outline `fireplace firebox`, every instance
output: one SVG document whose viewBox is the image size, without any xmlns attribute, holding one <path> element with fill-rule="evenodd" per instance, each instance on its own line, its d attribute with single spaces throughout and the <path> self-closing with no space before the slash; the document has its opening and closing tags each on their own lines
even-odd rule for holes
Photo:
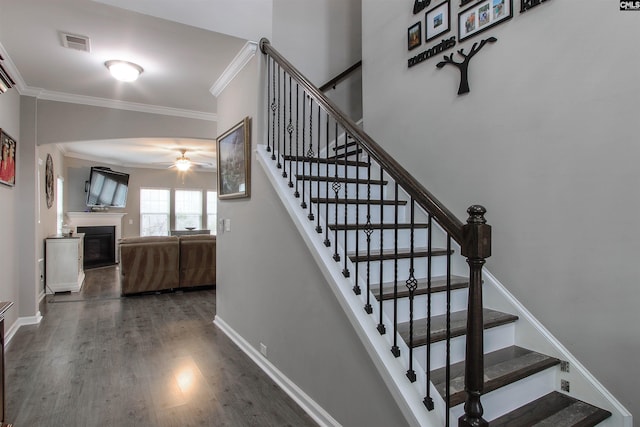
<svg viewBox="0 0 640 427">
<path fill-rule="evenodd" d="M 84 269 L 88 269 L 112 265 L 116 264 L 115 251 L 115 226 L 77 226 L 77 233 L 84 233 Z"/>
</svg>

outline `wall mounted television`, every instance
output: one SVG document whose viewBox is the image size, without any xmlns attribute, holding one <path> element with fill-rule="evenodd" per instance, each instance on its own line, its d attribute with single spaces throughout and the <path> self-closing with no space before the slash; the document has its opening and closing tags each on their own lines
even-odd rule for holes
<svg viewBox="0 0 640 427">
<path fill-rule="evenodd" d="M 88 183 L 86 206 L 92 208 L 96 207 L 105 208 L 111 207 L 116 208 L 124 208 L 126 204 L 128 188 L 129 174 L 114 171 L 109 168 L 103 167 L 92 167 Z"/>
</svg>

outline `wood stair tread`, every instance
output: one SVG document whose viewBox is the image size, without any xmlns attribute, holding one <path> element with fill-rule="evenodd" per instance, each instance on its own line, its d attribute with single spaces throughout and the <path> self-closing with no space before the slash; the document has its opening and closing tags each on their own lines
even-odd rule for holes
<svg viewBox="0 0 640 427">
<path fill-rule="evenodd" d="M 483 394 L 485 394 L 556 365 L 560 363 L 559 359 L 517 346 L 511 346 L 484 355 L 484 389 Z M 450 403 L 452 407 L 462 403 L 466 400 L 465 383 L 465 361 L 450 365 L 451 374 L 450 391 Z M 431 380 L 437 390 L 443 398 L 445 397 L 446 383 L 445 384 L 446 372 L 444 367 L 431 372 Z"/>
<path fill-rule="evenodd" d="M 323 197 L 320 198 L 316 197 L 312 197 L 311 200 L 312 203 L 329 203 L 348 204 L 371 205 L 381 205 L 390 206 L 394 205 L 403 206 L 407 204 L 407 201 L 403 200 L 398 200 L 397 202 L 394 200 L 384 200 L 374 199 L 370 200 L 364 199 L 348 199 L 340 198 L 336 201 L 335 197 L 331 197 L 327 198 Z"/>
<path fill-rule="evenodd" d="M 515 322 L 518 318 L 517 316 L 490 309 L 484 308 L 483 313 L 484 329 L 487 329 Z M 431 333 L 429 339 L 431 343 L 446 340 L 446 315 L 432 316 L 431 325 Z M 466 329 L 467 311 L 451 312 L 451 337 L 461 336 L 466 334 Z M 418 347 L 427 344 L 427 319 L 418 319 L 414 321 L 414 328 L 413 347 Z M 409 346 L 409 322 L 398 323 L 398 332 Z"/>
<path fill-rule="evenodd" d="M 307 162 L 327 164 L 334 164 L 352 166 L 357 166 L 366 167 L 370 165 L 368 162 L 351 160 L 319 158 L 315 157 L 297 156 L 286 155 L 282 157 L 286 161 L 294 161 Z"/>
<path fill-rule="evenodd" d="M 529 426 L 570 427 L 591 427 L 596 425 L 611 416 L 610 412 L 574 398 L 559 392 L 554 391 L 490 422 L 490 427 L 525 427 Z"/>
<path fill-rule="evenodd" d="M 352 184 L 371 185 L 387 185 L 388 181 L 384 180 L 371 180 L 363 178 L 355 179 L 357 178 L 351 178 L 324 176 L 319 176 L 298 174 L 295 175 L 296 179 L 310 181 L 332 182 L 336 182 Z"/>
<path fill-rule="evenodd" d="M 335 230 L 358 230 L 363 231 L 365 227 L 365 224 L 330 224 L 328 229 Z M 396 224 L 390 223 L 385 223 L 383 224 L 378 223 L 374 224 L 370 224 L 370 228 L 377 230 L 382 229 L 389 230 L 393 230 L 396 228 Z M 401 223 L 397 225 L 397 229 L 402 230 L 410 229 L 412 228 L 410 223 Z M 425 229 L 429 227 L 428 223 L 415 223 L 413 226 L 414 229 Z"/>
<path fill-rule="evenodd" d="M 442 292 L 446 291 L 447 283 L 446 277 L 432 277 L 431 282 L 431 293 Z M 467 288 L 469 284 L 469 278 L 457 276 L 451 276 L 451 290 Z M 390 300 L 394 298 L 394 282 L 388 282 L 383 284 L 383 300 Z M 417 288 L 414 295 L 424 295 L 429 293 L 428 285 L 426 279 L 420 279 L 417 284 Z M 409 293 L 404 280 L 398 282 L 397 298 L 409 297 Z M 375 296 L 378 301 L 380 298 L 380 286 L 371 286 L 370 290 Z"/>
<path fill-rule="evenodd" d="M 368 252 L 365 250 L 358 253 L 349 253 L 348 255 L 349 259 L 353 262 L 378 261 L 398 259 L 408 259 L 413 255 L 414 258 L 422 258 L 430 256 L 438 256 L 447 255 L 447 250 L 440 248 L 432 248 L 430 252 L 427 248 L 417 248 L 412 252 L 407 249 L 398 250 L 397 252 L 393 249 L 389 249 L 382 251 L 375 249 Z"/>
</svg>

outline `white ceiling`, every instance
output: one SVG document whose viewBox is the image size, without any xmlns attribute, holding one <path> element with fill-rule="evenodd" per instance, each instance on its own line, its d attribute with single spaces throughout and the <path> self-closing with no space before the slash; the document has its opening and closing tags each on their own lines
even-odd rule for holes
<svg viewBox="0 0 640 427">
<path fill-rule="evenodd" d="M 19 74 L 13 76 L 23 94 L 52 99 L 108 103 L 112 101 L 177 111 L 186 116 L 216 118 L 216 98 L 208 91 L 248 40 L 256 40 L 270 33 L 271 17 L 271 0 L 0 0 L 0 45 Z M 191 159 L 215 165 L 215 145 L 209 140 L 142 139 L 136 140 L 97 141 L 63 144 L 68 156 L 108 160 L 123 165 L 153 164 L 174 161 L 179 154 L 179 147 L 188 148 Z M 135 83 L 118 83 L 108 73 L 103 63 L 111 59 L 122 59 L 137 63 L 145 69 L 143 73 Z M 60 32 L 90 37 L 91 49 L 90 53 L 64 48 L 61 43 Z"/>
</svg>

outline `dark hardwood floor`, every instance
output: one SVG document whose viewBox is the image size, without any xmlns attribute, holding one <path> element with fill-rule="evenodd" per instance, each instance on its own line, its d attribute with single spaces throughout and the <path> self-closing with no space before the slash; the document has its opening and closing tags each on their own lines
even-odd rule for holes
<svg viewBox="0 0 640 427">
<path fill-rule="evenodd" d="M 6 348 L 6 421 L 17 427 L 33 427 L 152 426 L 156 427 L 209 426 L 315 426 L 314 421 L 212 323 L 216 310 L 214 290 L 126 297 L 120 298 L 116 266 L 87 271 L 84 290 L 78 294 L 47 296 L 40 307 L 44 318 L 39 326 L 22 326 Z"/>
</svg>

